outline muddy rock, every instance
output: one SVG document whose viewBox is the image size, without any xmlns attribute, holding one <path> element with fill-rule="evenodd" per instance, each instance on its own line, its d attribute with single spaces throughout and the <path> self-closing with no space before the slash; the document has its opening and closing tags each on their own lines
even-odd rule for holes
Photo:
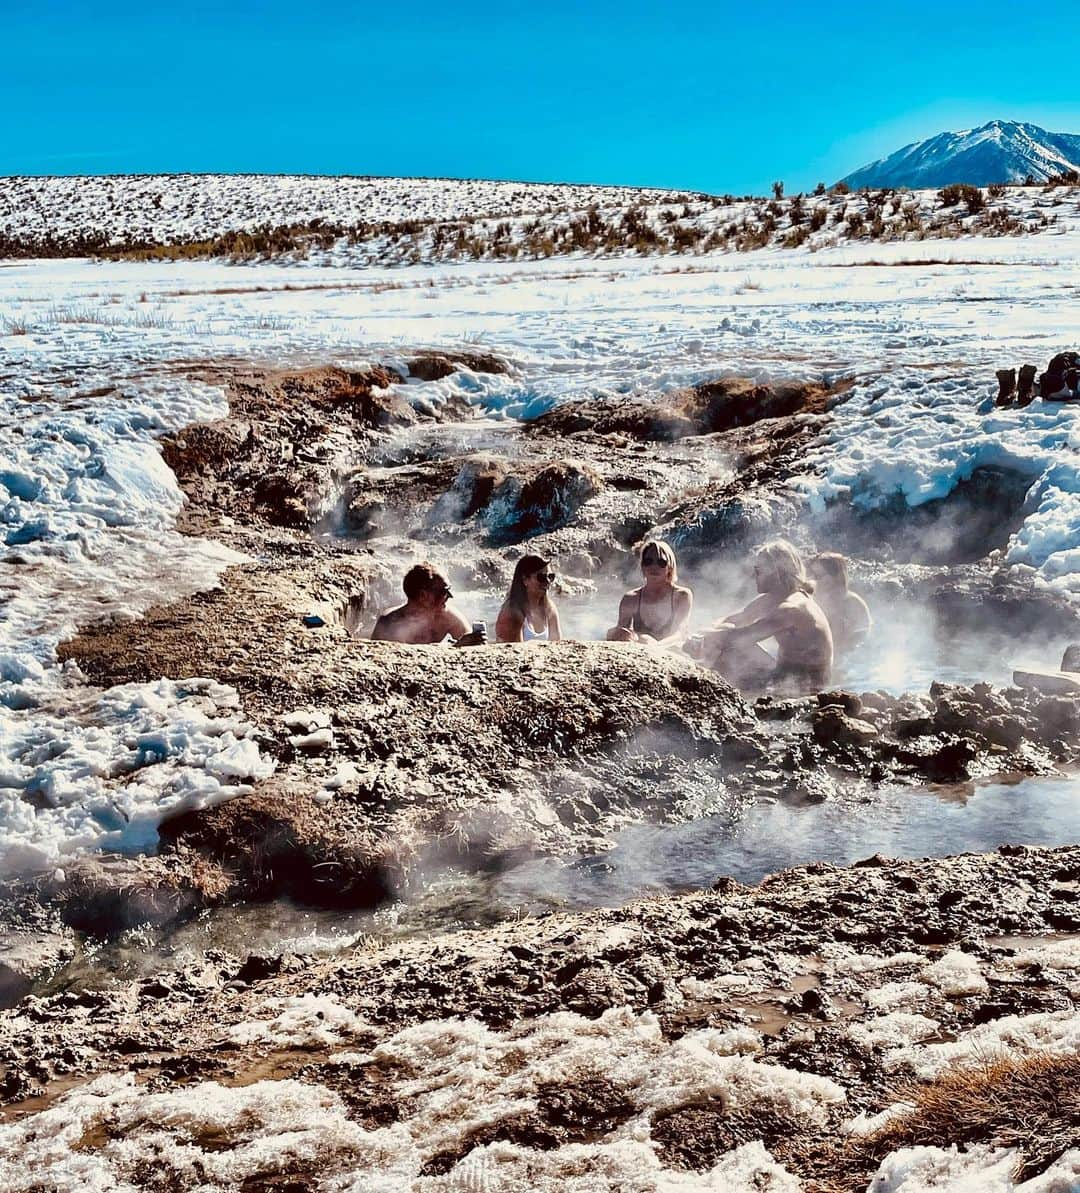
<svg viewBox="0 0 1080 1193">
<path fill-rule="evenodd" d="M 831 705 L 819 710 L 813 717 L 812 726 L 813 735 L 816 741 L 823 745 L 835 744 L 857 746 L 866 744 L 874 740 L 878 735 L 877 729 L 870 723 L 847 714 L 839 706 Z"/>
<path fill-rule="evenodd" d="M 573 460 L 552 464 L 522 476 L 510 475 L 494 489 L 490 505 L 500 507 L 500 514 L 492 533 L 501 540 L 514 541 L 566 525 L 577 513 L 583 504 L 598 493 L 602 485 L 600 478 L 592 469 Z"/>
<path fill-rule="evenodd" d="M 58 931 L 45 933 L 20 930 L 0 930 L 0 1007 L 13 1006 L 28 993 L 34 986 L 71 959 L 75 951 L 75 941 L 72 933 Z"/>
<path fill-rule="evenodd" d="M 224 386 L 229 397 L 229 415 L 217 422 L 190 428 L 161 440 L 163 459 L 179 478 L 190 503 L 180 525 L 198 525 L 201 518 L 222 516 L 285 527 L 304 527 L 332 498 L 336 460 L 365 451 L 372 434 L 420 422 L 420 415 L 392 388 L 404 379 L 397 373 L 379 365 L 361 372 L 328 366 L 303 370 L 259 372 L 220 368 L 204 378 Z"/>
<path fill-rule="evenodd" d="M 406 364 L 410 376 L 425 381 L 440 380 L 464 368 L 474 373 L 503 374 L 510 372 L 510 363 L 501 357 L 490 353 L 451 351 L 416 354 L 408 358 Z"/>
<path fill-rule="evenodd" d="M 788 418 L 797 414 L 820 414 L 830 409 L 845 389 L 798 382 L 756 383 L 746 378 L 728 377 L 673 392 L 653 402 L 634 400 L 592 400 L 562 405 L 532 421 L 531 430 L 537 434 L 566 436 L 587 432 L 594 435 L 623 435 L 645 441 L 665 441 L 729 430 L 767 419 Z"/>
<path fill-rule="evenodd" d="M 593 468 L 572 460 L 535 465 L 492 456 L 477 456 L 463 462 L 450 488 L 434 502 L 426 517 L 429 525 L 466 521 L 478 515 L 492 541 L 511 543 L 565 526 L 575 518 L 584 503 L 600 492 L 604 482 Z"/>
</svg>

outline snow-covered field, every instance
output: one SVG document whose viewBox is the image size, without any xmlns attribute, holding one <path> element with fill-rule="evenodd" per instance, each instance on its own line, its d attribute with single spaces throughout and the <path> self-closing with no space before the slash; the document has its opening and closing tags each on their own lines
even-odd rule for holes
<svg viewBox="0 0 1080 1193">
<path fill-rule="evenodd" d="M 1026 410 L 987 411 L 996 367 L 1036 363 L 1080 342 L 1080 230 L 1065 227 L 1034 237 L 881 244 L 676 258 L 560 259 L 360 270 L 299 264 L 0 262 L 0 719 L 0 858 L 5 864 L 60 865 L 71 850 L 101 845 L 143 847 L 168 808 L 227 797 L 238 783 L 269 768 L 222 688 L 184 684 L 96 695 L 55 664 L 55 646 L 76 620 L 93 613 L 129 616 L 165 594 L 209 584 L 229 557 L 220 547 L 180 537 L 169 529 L 182 497 L 153 446 L 155 435 L 220 412 L 222 393 L 189 380 L 176 365 L 232 357 L 279 362 L 394 360 L 406 347 L 480 346 L 507 354 L 516 366 L 511 376 L 459 375 L 406 388 L 412 399 L 435 402 L 459 393 L 495 417 L 530 416 L 560 401 L 585 395 L 652 393 L 733 371 L 769 376 L 854 376 L 857 388 L 835 418 L 830 442 L 807 461 L 801 488 L 811 504 L 847 495 L 868 506 L 902 493 L 911 505 L 943 495 L 980 464 L 1002 463 L 1031 476 L 1031 512 L 1006 549 L 1008 560 L 1061 591 L 1080 594 L 1080 407 L 1038 401 Z"/>
<path fill-rule="evenodd" d="M 1080 212 L 1080 187 L 1071 185 L 995 188 L 950 197 L 936 189 L 846 192 L 817 189 L 812 193 L 764 198 L 708 195 L 637 188 L 477 181 L 210 175 L 0 178 L 0 253 L 17 257 L 105 254 L 264 259 L 350 268 L 372 266 L 563 258 L 622 258 L 628 254 L 693 259 L 715 251 L 797 248 L 819 251 L 850 243 L 949 240 L 977 234 L 992 238 L 1062 231 L 1074 225 Z"/>
</svg>

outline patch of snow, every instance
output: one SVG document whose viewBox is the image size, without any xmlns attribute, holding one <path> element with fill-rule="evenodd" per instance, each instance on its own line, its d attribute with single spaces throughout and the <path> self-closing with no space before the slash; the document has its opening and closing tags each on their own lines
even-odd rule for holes
<svg viewBox="0 0 1080 1193">
<path fill-rule="evenodd" d="M 939 1029 L 939 1022 L 924 1015 L 900 1011 L 896 1011 L 853 1023 L 847 1030 L 854 1041 L 867 1050 L 882 1048 L 892 1048 L 926 1039 L 936 1034 Z"/>
<path fill-rule="evenodd" d="M 919 1079 L 931 1079 L 953 1065 L 978 1062 L 1003 1056 L 1023 1057 L 1035 1053 L 1062 1055 L 1080 1051 L 1080 1017 L 1071 1011 L 1038 1013 L 1025 1016 L 1010 1015 L 975 1027 L 949 1042 L 919 1045 L 915 1042 L 889 1051 L 882 1060 L 886 1071 L 894 1071 L 901 1067 L 910 1068 Z"/>
<path fill-rule="evenodd" d="M 955 1147 L 946 1148 L 921 1146 L 899 1149 L 883 1161 L 867 1189 L 867 1193 L 990 1193 L 1014 1193 L 1015 1188 L 1011 1175 L 1017 1157 L 1015 1151 L 978 1146 L 965 1151 Z"/>
<path fill-rule="evenodd" d="M 237 1044 L 270 1043 L 285 1047 L 304 1048 L 339 1044 L 370 1033 L 370 1026 L 332 995 L 305 994 L 289 998 L 268 1000 L 266 1008 L 276 1013 L 272 1019 L 242 1022 L 231 1027 L 226 1034 L 230 1041 Z"/>
<path fill-rule="evenodd" d="M 920 975 L 921 980 L 934 986 L 948 997 L 962 997 L 987 994 L 989 990 L 988 984 L 982 973 L 978 960 L 973 956 L 957 951 L 950 951 L 923 969 Z"/>
</svg>

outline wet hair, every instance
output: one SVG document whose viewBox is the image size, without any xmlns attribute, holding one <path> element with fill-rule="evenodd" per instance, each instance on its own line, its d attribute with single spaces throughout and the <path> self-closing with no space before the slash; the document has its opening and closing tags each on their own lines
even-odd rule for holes
<svg viewBox="0 0 1080 1193">
<path fill-rule="evenodd" d="M 755 562 L 762 561 L 770 568 L 783 583 L 788 594 L 797 591 L 810 595 L 814 590 L 814 584 L 807 576 L 802 559 L 795 547 L 785 539 L 774 539 L 756 548 L 752 555 Z"/>
<path fill-rule="evenodd" d="M 832 579 L 843 591 L 847 591 L 849 582 L 846 558 L 842 554 L 835 552 L 823 552 L 812 557 L 810 561 L 811 566 L 821 574 Z"/>
<path fill-rule="evenodd" d="M 654 554 L 668 571 L 669 580 L 673 583 L 677 583 L 677 560 L 673 548 L 666 542 L 662 540 L 647 540 L 641 549 L 639 563 L 644 566 L 646 554 Z"/>
<path fill-rule="evenodd" d="M 407 599 L 412 600 L 424 593 L 435 588 L 437 583 L 445 583 L 445 579 L 436 567 L 427 561 L 415 565 L 407 571 L 403 579 L 402 587 Z"/>
<path fill-rule="evenodd" d="M 528 608 L 528 596 L 525 586 L 526 579 L 539 572 L 547 569 L 549 561 L 543 557 L 535 554 L 525 554 L 518 562 L 515 568 L 506 602 L 512 610 L 524 618 L 527 614 Z"/>
</svg>

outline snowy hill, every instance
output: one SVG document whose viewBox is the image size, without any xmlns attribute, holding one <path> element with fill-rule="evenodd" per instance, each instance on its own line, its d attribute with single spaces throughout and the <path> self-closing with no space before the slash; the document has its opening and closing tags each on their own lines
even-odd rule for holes
<svg viewBox="0 0 1080 1193">
<path fill-rule="evenodd" d="M 443 179 L 254 175 L 183 175 L 70 177 L 0 177 L 0 228 L 26 235 L 59 235 L 96 229 L 113 238 L 132 237 L 156 243 L 211 236 L 264 224 L 280 225 L 318 220 L 336 224 L 475 219 L 481 217 L 533 216 L 598 205 L 626 206 L 679 201 L 684 193 L 647 188 Z"/>
<path fill-rule="evenodd" d="M 851 187 L 936 187 L 963 182 L 983 186 L 993 183 L 1022 182 L 1029 174 L 1038 182 L 1044 182 L 1052 176 L 1080 170 L 1080 135 L 1049 132 L 1033 124 L 996 120 L 976 129 L 942 134 L 906 146 L 891 155 L 861 168 L 841 180 Z"/>
</svg>

